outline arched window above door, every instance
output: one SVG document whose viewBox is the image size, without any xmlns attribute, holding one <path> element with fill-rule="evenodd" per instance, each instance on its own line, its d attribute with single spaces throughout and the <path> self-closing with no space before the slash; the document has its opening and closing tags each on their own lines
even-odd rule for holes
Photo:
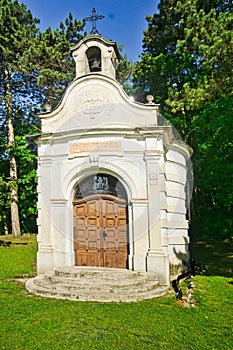
<svg viewBox="0 0 233 350">
<path fill-rule="evenodd" d="M 86 52 L 86 54 L 89 66 L 90 72 L 96 72 L 101 71 L 101 51 L 97 46 L 93 46 L 89 48 L 88 48 Z"/>
<path fill-rule="evenodd" d="M 113 176 L 108 174 L 98 173 L 99 174 L 92 175 L 87 177 L 79 183 L 79 184 L 75 192 L 75 194 L 74 199 L 78 200 L 91 195 L 96 194 L 107 194 L 115 196 L 119 198 L 127 199 L 127 194 L 125 189 L 123 185 L 117 178 Z"/>
</svg>

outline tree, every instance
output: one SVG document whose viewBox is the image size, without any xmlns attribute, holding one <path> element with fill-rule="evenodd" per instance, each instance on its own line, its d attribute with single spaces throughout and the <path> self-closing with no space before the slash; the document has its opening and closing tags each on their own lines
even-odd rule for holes
<svg viewBox="0 0 233 350">
<path fill-rule="evenodd" d="M 161 104 L 164 111 L 183 118 L 183 112 L 201 108 L 223 94 L 228 92 L 232 85 L 232 56 L 233 18 L 231 1 L 217 0 L 213 1 L 189 0 L 162 0 L 159 6 L 160 12 L 148 18 L 148 28 L 144 34 L 144 51 L 141 62 L 136 63 L 134 71 L 134 80 L 135 86 L 154 93 L 156 100 Z"/>
<path fill-rule="evenodd" d="M 81 21 L 75 20 L 70 12 L 68 16 L 65 20 L 65 23 L 60 22 L 60 26 L 53 31 L 50 27 L 36 37 L 28 52 L 24 56 L 24 63 L 30 68 L 33 75 L 36 79 L 38 86 L 40 87 L 44 97 L 44 103 L 49 103 L 53 108 L 60 101 L 65 89 L 75 76 L 75 65 L 71 53 L 71 47 L 78 43 L 84 35 L 79 33 L 82 32 L 84 25 Z"/>
<path fill-rule="evenodd" d="M 226 7 L 220 8 L 223 1 L 215 1 L 214 3 L 218 5 L 216 9 L 213 5 L 207 12 L 205 7 L 199 8 L 199 1 L 187 0 L 189 1 L 178 1 L 175 9 L 180 15 L 180 19 L 179 23 L 184 27 L 184 37 L 177 41 L 176 54 L 192 58 L 195 68 L 195 75 L 191 75 L 189 80 L 184 83 L 181 89 L 175 86 L 169 90 L 169 100 L 166 101 L 172 108 L 174 112 L 178 110 L 190 110 L 199 109 L 219 97 L 228 94 L 232 90 L 233 74 L 233 48 L 232 44 L 233 38 L 233 11 L 225 11 Z M 225 5 L 228 2 L 224 1 Z"/>
<path fill-rule="evenodd" d="M 17 93 L 21 87 L 23 88 L 28 81 L 25 75 L 25 68 L 22 64 L 22 58 L 25 51 L 29 49 L 32 40 L 37 33 L 36 25 L 39 21 L 33 18 L 30 12 L 26 10 L 26 6 L 18 4 L 18 1 L 0 0 L 0 53 L 1 63 L 0 70 L 2 90 L 1 91 L 1 103 L 2 111 L 1 115 L 2 121 L 1 126 L 5 136 L 7 148 L 3 156 L 8 158 L 9 163 L 10 197 L 11 219 L 11 227 L 13 235 L 21 235 L 20 226 L 18 204 L 18 182 L 17 165 L 15 155 L 15 142 L 14 117 L 17 113 L 18 108 L 22 105 L 22 101 L 16 99 Z M 22 84 L 20 84 L 19 73 L 21 77 Z M 23 98 L 23 91 L 20 96 Z"/>
<path fill-rule="evenodd" d="M 233 146 L 232 139 L 233 121 L 232 117 L 233 103 L 233 97 L 231 95 L 226 97 L 221 97 L 198 114 L 193 122 L 193 127 L 195 127 L 195 137 L 197 141 L 195 147 L 195 151 L 193 159 L 193 165 L 195 173 L 195 186 L 194 201 L 198 201 L 193 209 L 196 211 L 192 214 L 195 226 L 207 235 L 209 231 L 213 235 L 226 236 L 231 236 L 232 232 L 233 202 L 232 188 L 233 178 L 233 166 L 232 162 L 233 156 Z"/>
<path fill-rule="evenodd" d="M 229 161 L 232 150 L 230 140 L 230 113 L 233 73 L 232 68 L 233 6 L 231 1 L 215 0 L 211 1 L 197 0 L 161 0 L 159 7 L 159 12 L 148 18 L 148 27 L 144 34 L 144 49 L 141 59 L 134 67 L 134 87 L 142 96 L 149 93 L 155 96 L 155 101 L 160 103 L 163 115 L 177 128 L 184 140 L 190 144 L 194 150 L 193 162 L 195 175 L 195 182 L 193 198 L 193 222 L 206 224 L 204 210 L 208 209 L 209 220 L 212 224 L 212 232 L 224 224 L 229 228 L 229 218 L 232 208 L 232 197 L 225 194 L 230 190 L 227 184 L 232 170 Z M 220 215 L 218 220 L 212 220 L 216 215 L 216 210 Z"/>
<path fill-rule="evenodd" d="M 75 44 L 80 40 L 83 25 L 80 21 L 74 20 L 71 14 L 59 28 L 53 31 L 49 28 L 42 34 L 37 27 L 39 20 L 34 18 L 25 5 L 19 4 L 17 0 L 0 0 L 0 73 L 1 77 L 0 82 L 1 88 L 0 97 L 1 111 L 0 134 L 2 150 L 0 168 L 0 185 L 4 192 L 10 191 L 10 196 L 2 194 L 0 198 L 0 206 L 1 212 L 0 221 L 2 221 L 4 232 L 7 232 L 9 221 L 7 213 L 10 204 L 11 214 L 11 229 L 13 235 L 20 235 L 20 218 L 24 228 L 29 225 L 29 216 L 35 216 L 36 206 L 35 184 L 36 180 L 35 167 L 35 146 L 24 140 L 25 135 L 35 133 L 34 129 L 39 130 L 39 122 L 35 115 L 37 111 L 41 110 L 41 106 L 47 102 L 54 106 L 60 99 L 68 83 L 75 75 L 75 66 L 70 54 L 70 45 Z"/>
<path fill-rule="evenodd" d="M 161 0 L 158 6 L 160 13 L 156 13 L 152 16 L 147 16 L 148 26 L 144 33 L 143 44 L 143 53 L 140 61 L 135 64 L 133 74 L 133 78 L 134 86 L 138 88 L 139 91 L 143 89 L 147 93 L 153 92 L 156 101 L 161 104 L 164 111 L 166 110 L 166 106 L 164 102 L 168 97 L 168 87 L 178 82 L 179 75 L 181 71 L 179 67 L 183 64 L 179 64 L 180 58 L 175 53 L 176 44 L 178 39 L 182 37 L 183 33 L 183 28 L 177 25 L 179 23 L 180 17 L 178 13 L 175 13 L 174 8 L 178 0 Z M 141 91 L 139 94 L 143 95 Z"/>
</svg>

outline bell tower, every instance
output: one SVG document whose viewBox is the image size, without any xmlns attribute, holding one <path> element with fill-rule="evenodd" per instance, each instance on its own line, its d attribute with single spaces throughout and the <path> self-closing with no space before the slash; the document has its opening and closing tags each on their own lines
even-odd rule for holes
<svg viewBox="0 0 233 350">
<path fill-rule="evenodd" d="M 71 48 L 72 52 L 76 65 L 76 78 L 78 78 L 85 75 L 98 73 L 116 79 L 116 70 L 120 57 L 119 51 L 115 42 L 104 38 L 98 34 L 92 34 L 82 39 L 78 44 Z"/>
</svg>

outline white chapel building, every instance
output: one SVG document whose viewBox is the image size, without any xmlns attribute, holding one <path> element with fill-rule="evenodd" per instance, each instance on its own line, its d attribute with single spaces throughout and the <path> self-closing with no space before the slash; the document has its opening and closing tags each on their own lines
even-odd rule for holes
<svg viewBox="0 0 233 350">
<path fill-rule="evenodd" d="M 190 149 L 186 144 L 175 139 L 171 126 L 158 126 L 159 105 L 154 104 L 151 96 L 148 97 L 148 103 L 144 104 L 132 101 L 116 79 L 116 69 L 120 56 L 115 42 L 107 40 L 96 33 L 82 39 L 72 50 L 76 66 L 76 77 L 67 89 L 60 103 L 56 109 L 40 114 L 42 125 L 42 132 L 37 141 L 38 145 L 38 243 L 37 266 L 38 274 L 44 274 L 58 267 L 89 266 L 93 267 L 125 269 L 135 271 L 154 272 L 162 285 L 169 285 L 170 281 L 182 268 L 185 259 L 188 260 L 188 222 L 186 218 L 186 203 L 187 161 L 190 157 Z"/>
</svg>

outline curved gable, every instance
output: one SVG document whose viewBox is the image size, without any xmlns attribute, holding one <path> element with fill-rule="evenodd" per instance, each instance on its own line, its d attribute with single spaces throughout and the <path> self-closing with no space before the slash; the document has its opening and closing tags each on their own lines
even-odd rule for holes
<svg viewBox="0 0 233 350">
<path fill-rule="evenodd" d="M 91 75 L 77 79 L 68 87 L 60 104 L 56 109 L 48 113 L 39 114 L 42 121 L 42 133 L 48 133 L 61 132 L 96 127 L 100 128 L 115 127 L 148 127 L 157 125 L 157 117 L 159 106 L 154 104 L 143 104 L 131 101 L 129 97 L 124 92 L 120 84 L 114 80 L 99 74 Z"/>
</svg>

